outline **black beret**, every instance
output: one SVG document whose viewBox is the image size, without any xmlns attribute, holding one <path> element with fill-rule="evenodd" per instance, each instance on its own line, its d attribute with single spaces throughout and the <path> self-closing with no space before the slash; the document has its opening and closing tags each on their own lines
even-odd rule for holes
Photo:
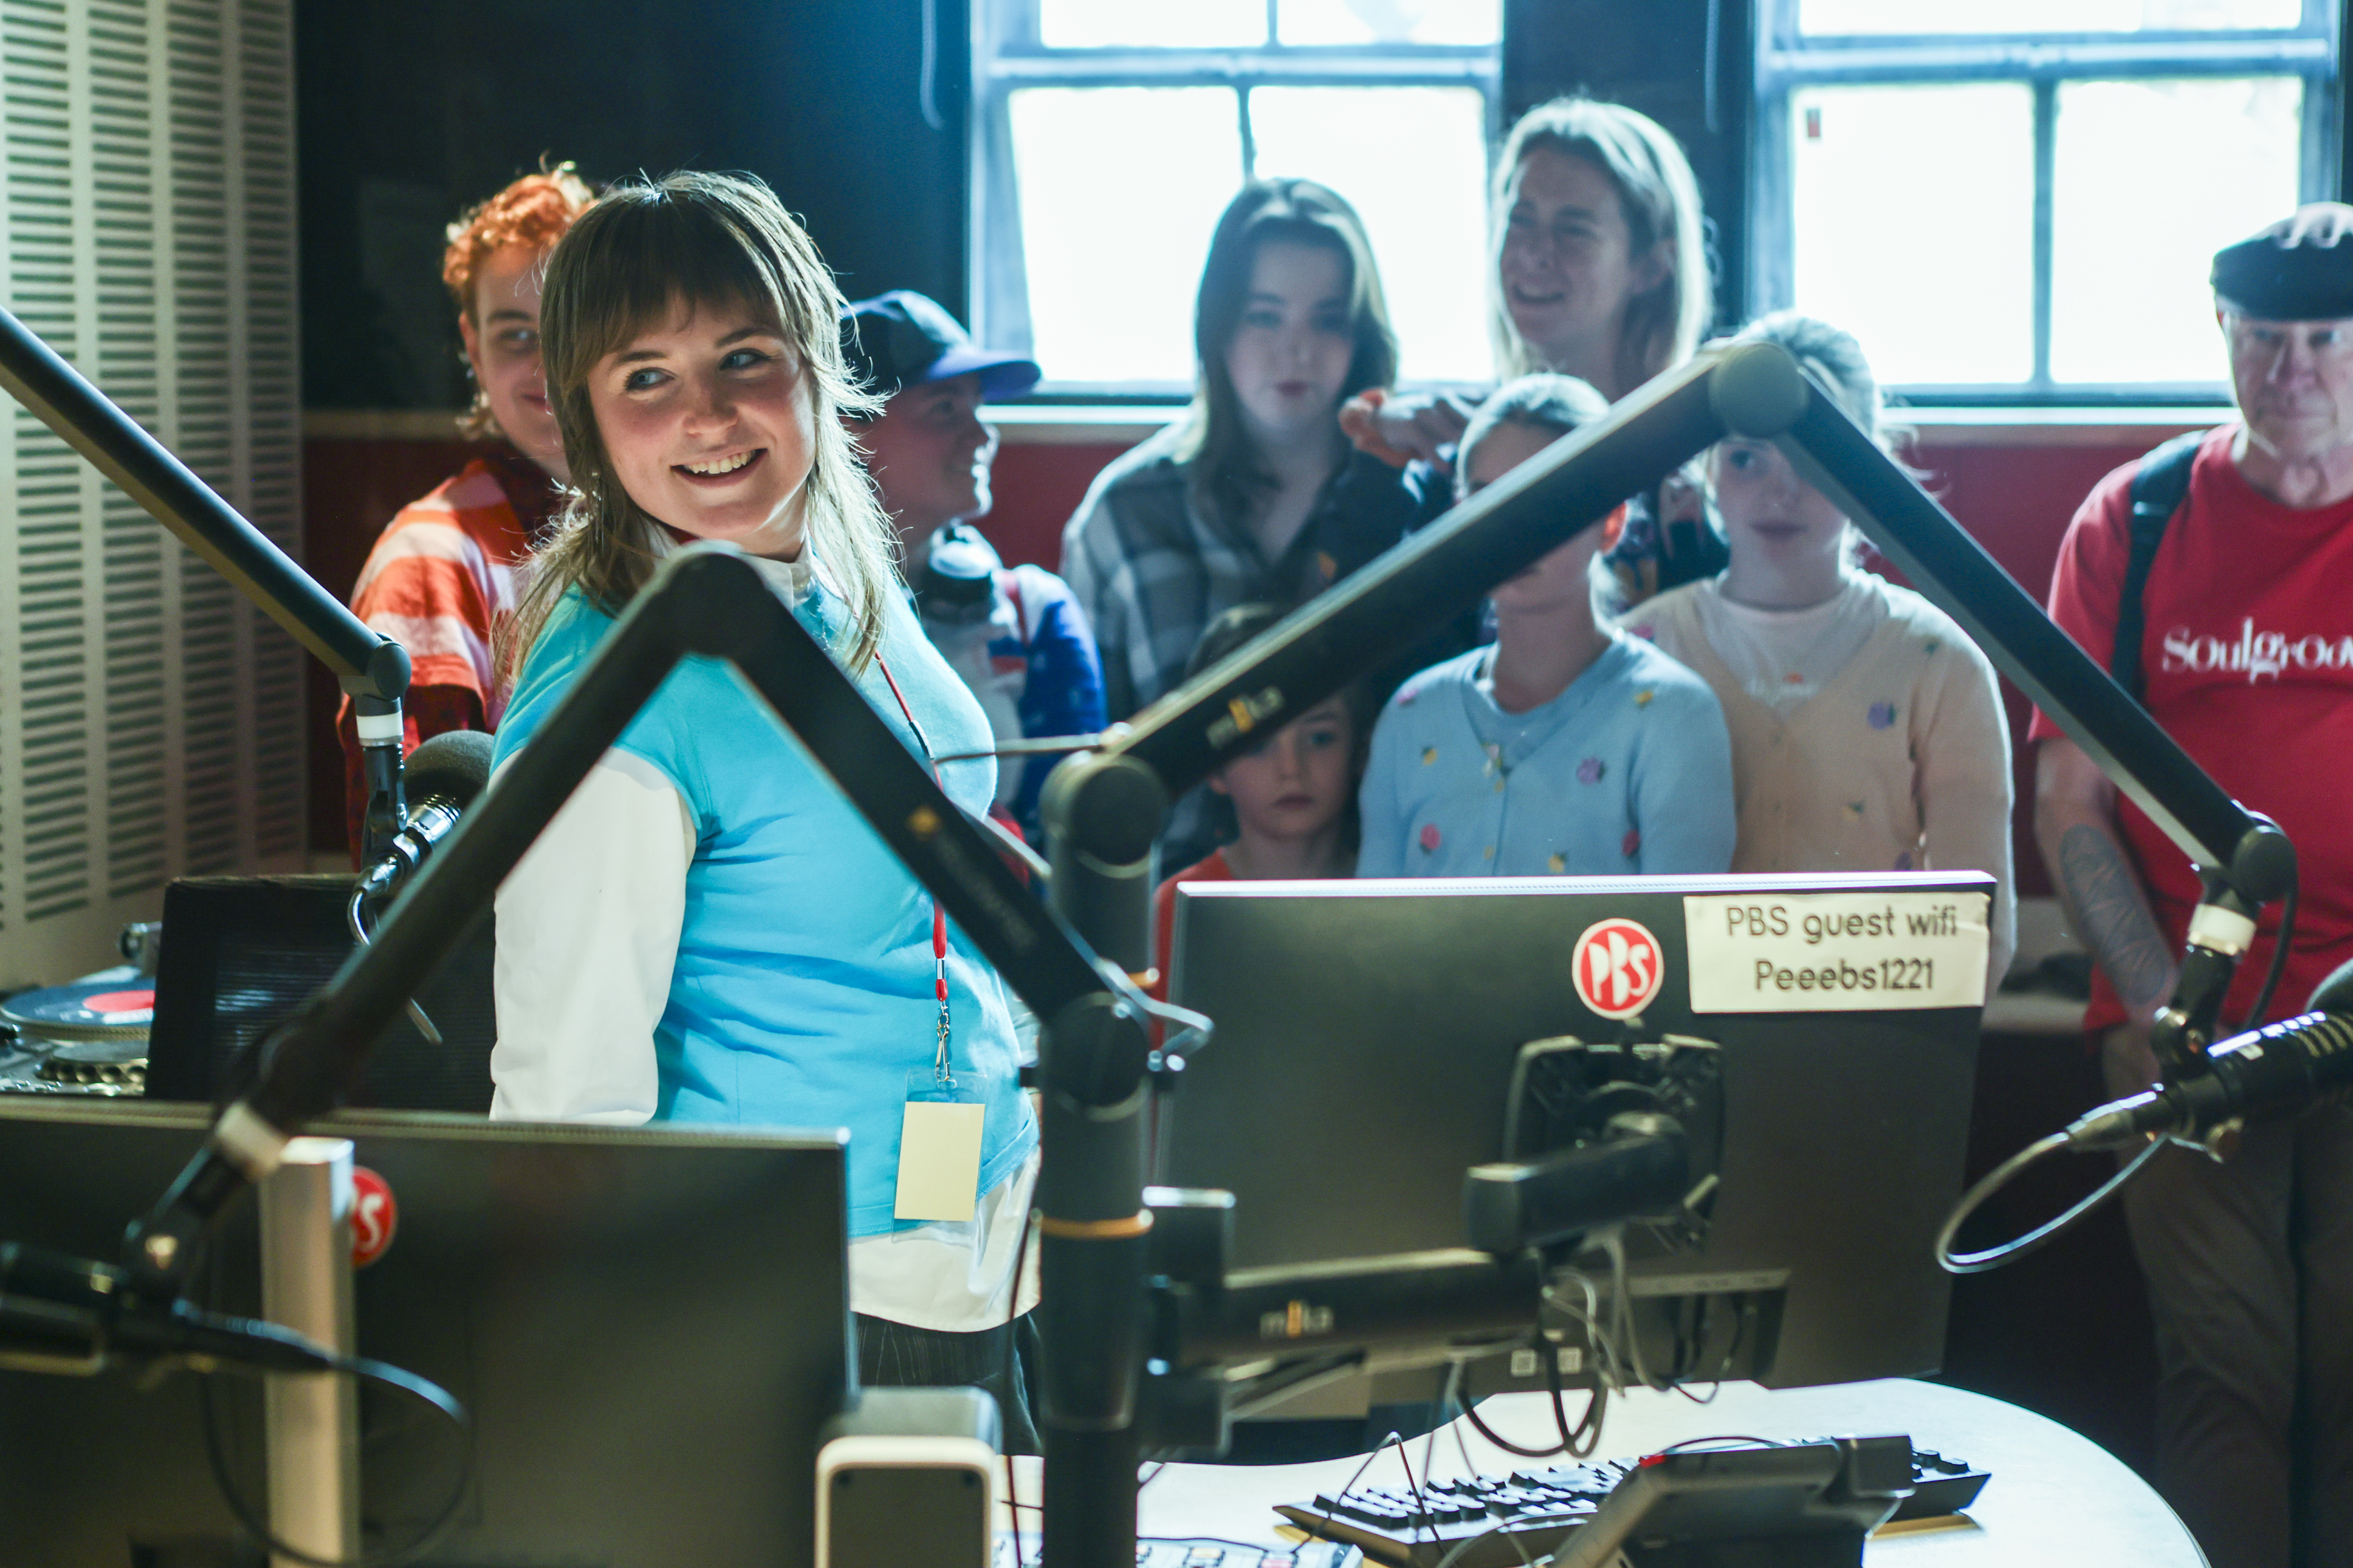
<svg viewBox="0 0 2353 1568">
<path fill-rule="evenodd" d="M 2220 302 L 2247 316 L 2269 321 L 2323 321 L 2353 318 L 2353 236 L 2330 247 L 2310 243 L 2290 246 L 2267 236 L 2258 236 L 2220 250 L 2212 260 L 2211 283 Z"/>
</svg>

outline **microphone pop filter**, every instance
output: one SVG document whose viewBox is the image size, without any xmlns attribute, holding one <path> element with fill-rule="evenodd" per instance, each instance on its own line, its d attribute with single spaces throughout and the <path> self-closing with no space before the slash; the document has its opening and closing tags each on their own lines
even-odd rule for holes
<svg viewBox="0 0 2353 1568">
<path fill-rule="evenodd" d="M 494 742 L 492 736 L 482 731 L 451 731 L 425 741 L 406 761 L 405 792 L 412 804 L 431 794 L 445 796 L 462 809 L 477 796 L 489 783 Z"/>
<path fill-rule="evenodd" d="M 2348 961 L 2329 974 L 2313 993 L 2306 1005 L 2306 1011 L 2336 1013 L 2353 1012 L 2353 961 Z"/>
</svg>

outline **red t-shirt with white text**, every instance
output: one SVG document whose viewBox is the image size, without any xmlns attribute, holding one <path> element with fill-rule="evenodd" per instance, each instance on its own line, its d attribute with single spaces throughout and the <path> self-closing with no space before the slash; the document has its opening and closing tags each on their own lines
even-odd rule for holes
<svg viewBox="0 0 2353 1568">
<path fill-rule="evenodd" d="M 2163 727 L 2240 805 L 2274 818 L 2298 849 L 2302 903 L 2287 968 L 2270 1012 L 2273 1018 L 2298 1014 L 2318 982 L 2353 955 L 2353 500 L 2306 510 L 2288 507 L 2255 490 L 2230 458 L 2236 424 L 2214 430 L 2198 449 L 2184 505 L 2167 527 L 2147 581 L 2142 655 L 2147 709 Z M 2050 615 L 2104 668 L 2109 667 L 2130 535 L 2130 484 L 2138 461 L 2108 474 L 2080 509 L 2063 541 L 2050 597 Z M 2178 951 L 2200 889 L 2184 854 L 2129 801 L 2118 796 L 2118 822 L 2168 941 Z M 2257 945 L 2241 963 L 2223 1018 L 2234 1026 L 2252 1005 L 2271 956 L 2278 909 L 2267 910 Z M 2086 1028 L 2104 1029 L 2125 1016 L 2105 976 L 2095 973 Z M 2030 735 L 2036 742 L 2062 732 L 2038 710 Z"/>
</svg>

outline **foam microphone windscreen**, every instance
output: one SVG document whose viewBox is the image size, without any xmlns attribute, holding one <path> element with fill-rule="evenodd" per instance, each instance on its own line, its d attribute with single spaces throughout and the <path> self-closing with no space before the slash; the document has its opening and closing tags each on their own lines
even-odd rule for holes
<svg viewBox="0 0 2353 1568">
<path fill-rule="evenodd" d="M 481 731 L 454 731 L 432 737 L 422 743 L 406 758 L 404 792 L 413 807 L 429 795 L 441 795 L 463 809 L 489 784 L 494 743 L 492 736 Z"/>
</svg>

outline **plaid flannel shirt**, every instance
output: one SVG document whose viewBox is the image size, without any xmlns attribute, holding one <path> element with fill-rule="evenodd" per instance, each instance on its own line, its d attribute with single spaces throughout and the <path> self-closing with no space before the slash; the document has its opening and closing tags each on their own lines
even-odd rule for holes
<svg viewBox="0 0 2353 1568">
<path fill-rule="evenodd" d="M 1255 601 L 1297 604 L 1357 570 L 1444 510 L 1451 497 L 1367 454 L 1351 451 L 1282 557 L 1270 562 L 1242 520 L 1204 514 L 1190 494 L 1191 463 L 1178 457 L 1181 425 L 1155 436 L 1111 464 L 1099 475 L 1064 532 L 1061 571 L 1094 629 L 1103 665 L 1107 720 L 1124 720 L 1179 685 L 1194 647 L 1208 624 L 1229 607 Z M 1188 866 L 1217 847 L 1204 791 L 1197 789 L 1176 803 L 1162 841 L 1163 865 Z"/>
</svg>

